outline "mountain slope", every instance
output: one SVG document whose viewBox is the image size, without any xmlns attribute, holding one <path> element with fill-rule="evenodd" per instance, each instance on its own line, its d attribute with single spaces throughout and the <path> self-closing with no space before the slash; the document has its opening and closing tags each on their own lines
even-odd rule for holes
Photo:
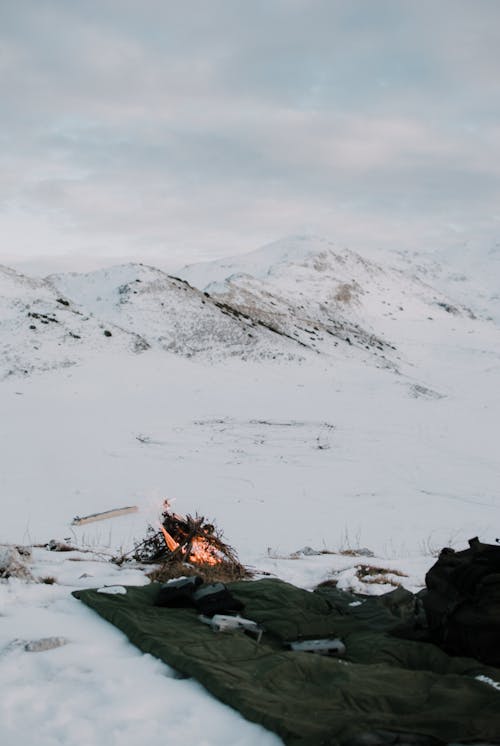
<svg viewBox="0 0 500 746">
<path fill-rule="evenodd" d="M 231 356 L 259 358 L 288 357 L 297 353 L 296 346 L 282 335 L 264 327 L 255 320 L 210 298 L 184 281 L 152 267 L 134 264 L 128 264 L 85 274 L 74 273 L 48 276 L 47 280 L 52 286 L 73 299 L 82 309 L 127 331 L 141 336 L 151 346 L 188 357 L 199 354 L 212 359 Z"/>
<path fill-rule="evenodd" d="M 28 374 L 36 370 L 46 370 L 73 365 L 90 355 L 125 350 L 137 352 L 144 348 L 142 341 L 136 334 L 126 332 L 82 312 L 67 298 L 46 281 L 33 279 L 0 265 L 0 377 L 18 374 Z"/>
<path fill-rule="evenodd" d="M 396 263 L 407 273 L 419 278 L 471 307 L 477 315 L 492 319 L 500 325 L 500 245 L 488 246 L 464 244 L 428 252 L 410 251 L 384 252 L 383 257 L 386 262 Z"/>
<path fill-rule="evenodd" d="M 242 257 L 185 267 L 181 272 L 183 278 L 203 289 L 220 302 L 224 302 L 252 316 L 270 322 L 306 346 L 326 353 L 333 342 L 356 346 L 378 359 L 378 364 L 386 365 L 406 359 L 411 363 L 415 350 L 415 345 L 434 335 L 436 325 L 445 336 L 457 325 L 465 327 L 475 320 L 469 309 L 452 301 L 448 296 L 401 270 L 378 264 L 348 250 L 338 251 L 330 241 L 310 237 L 297 237 L 279 241 Z"/>
</svg>

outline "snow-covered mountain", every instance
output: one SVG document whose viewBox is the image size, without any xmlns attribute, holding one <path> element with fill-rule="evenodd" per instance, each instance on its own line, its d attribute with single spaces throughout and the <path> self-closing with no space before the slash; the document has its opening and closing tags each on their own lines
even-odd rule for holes
<svg viewBox="0 0 500 746">
<path fill-rule="evenodd" d="M 498 331 L 490 322 L 476 318 L 469 308 L 422 279 L 412 267 L 407 270 L 368 260 L 352 251 L 338 249 L 328 240 L 304 236 L 279 241 L 243 256 L 185 267 L 180 273 L 182 279 L 141 264 L 121 265 L 88 273 L 62 273 L 37 281 L 3 267 L 0 271 L 2 368 L 1 375 L 70 365 L 90 355 L 125 349 L 137 354 L 151 348 L 187 357 L 200 356 L 205 360 L 242 359 L 306 360 L 317 355 L 334 365 L 345 358 L 427 378 L 421 364 L 428 356 L 428 343 L 432 339 L 436 350 L 444 339 L 476 336 L 487 346 Z"/>
<path fill-rule="evenodd" d="M 11 375 L 21 374 L 25 375 L 37 370 L 49 370 L 73 365 L 92 355 L 127 350 L 137 352 L 145 349 L 144 341 L 136 334 L 125 331 L 103 321 L 80 309 L 62 293 L 56 290 L 49 282 L 30 278 L 0 265 L 0 378 Z"/>
<path fill-rule="evenodd" d="M 263 358 L 284 356 L 293 353 L 288 342 L 252 319 L 223 306 L 184 281 L 166 274 L 159 269 L 138 264 L 128 264 L 85 274 L 72 273 L 48 276 L 47 280 L 54 288 L 72 298 L 82 310 L 147 340 L 148 345 L 185 356 L 202 355 L 211 359 L 231 356 Z"/>
<path fill-rule="evenodd" d="M 473 314 L 470 310 L 414 275 L 386 264 L 377 263 L 347 249 L 340 250 L 329 240 L 307 236 L 298 236 L 278 241 L 241 257 L 187 266 L 180 271 L 181 276 L 193 285 L 217 297 L 233 298 L 238 303 L 238 294 L 263 295 L 276 293 L 294 307 L 294 313 L 300 308 L 307 313 L 333 315 L 368 325 L 378 325 L 387 330 L 394 327 L 385 320 L 399 318 L 403 322 L 443 312 L 471 318 Z"/>
<path fill-rule="evenodd" d="M 219 301 L 276 327 L 308 348 L 327 353 L 329 344 L 347 343 L 379 356 L 381 362 L 386 364 L 407 362 L 411 365 L 417 363 L 419 343 L 456 333 L 475 333 L 485 328 L 468 307 L 427 283 L 414 273 L 369 260 L 350 250 L 338 250 L 332 242 L 320 238 L 303 236 L 284 239 L 244 256 L 184 267 L 181 276 Z"/>
<path fill-rule="evenodd" d="M 470 307 L 478 315 L 493 319 L 500 325 L 500 244 L 486 245 L 480 243 L 470 244 L 466 243 L 444 248 L 437 248 L 433 251 L 383 250 L 376 252 L 382 262 L 398 266 L 407 274 L 418 278 Z"/>
<path fill-rule="evenodd" d="M 370 330 L 365 330 L 357 320 L 352 321 L 343 314 L 340 302 L 334 302 L 330 310 L 327 302 L 318 304 L 315 288 L 304 287 L 297 298 L 284 294 L 281 284 L 265 282 L 245 274 L 246 285 L 239 284 L 237 294 L 233 283 L 227 292 L 212 283 L 208 289 L 196 289 L 185 281 L 168 275 L 155 268 L 138 265 L 124 265 L 83 275 L 74 273 L 53 275 L 46 279 L 53 287 L 75 301 L 81 310 L 146 339 L 149 345 L 188 356 L 203 354 L 218 358 L 232 356 L 243 358 L 301 358 L 308 353 L 338 354 L 335 349 L 340 343 L 344 348 L 342 355 L 349 355 L 348 346 L 355 346 L 379 358 L 384 366 L 390 365 L 384 354 L 393 351 L 393 346 Z M 296 254 L 284 255 L 281 250 L 279 254 L 284 277 L 294 284 L 299 280 L 292 275 L 298 265 L 290 261 Z M 279 258 L 271 252 L 271 260 Z M 325 287 L 329 278 L 324 277 Z"/>
<path fill-rule="evenodd" d="M 6 267 L 0 267 L 0 377 L 70 366 L 96 355 L 115 354 L 119 351 L 128 351 L 132 354 L 142 353 L 152 347 L 189 357 L 197 354 L 209 359 L 235 356 L 243 359 L 286 358 L 300 357 L 296 344 L 258 322 L 210 298 L 181 280 L 169 276 L 157 269 L 140 265 L 124 265 L 85 274 L 71 273 L 51 276 L 43 280 L 31 278 Z"/>
</svg>

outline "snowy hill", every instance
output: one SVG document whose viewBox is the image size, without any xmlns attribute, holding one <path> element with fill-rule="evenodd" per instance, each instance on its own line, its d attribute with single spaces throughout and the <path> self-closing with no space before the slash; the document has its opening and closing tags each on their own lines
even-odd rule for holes
<svg viewBox="0 0 500 746">
<path fill-rule="evenodd" d="M 2 375 L 68 366 L 95 354 L 126 349 L 135 354 L 152 348 L 187 357 L 200 357 L 208 361 L 236 358 L 244 360 L 313 360 L 318 354 L 329 365 L 338 365 L 348 359 L 401 372 L 413 380 L 414 391 L 447 392 L 450 375 L 434 381 L 436 366 L 429 366 L 429 350 L 451 362 L 455 349 L 465 346 L 495 347 L 499 328 L 472 313 L 468 307 L 424 281 L 414 267 L 397 268 L 367 259 L 349 250 L 339 250 L 326 239 L 304 236 L 281 240 L 246 255 L 184 268 L 181 280 L 155 268 L 139 264 L 120 265 L 88 273 L 63 273 L 36 281 L 6 268 L 1 269 L 3 362 Z M 447 347 L 453 338 L 451 356 Z"/>
<path fill-rule="evenodd" d="M 412 274 L 471 307 L 477 315 L 493 319 L 500 325 L 500 245 L 496 244 L 492 246 L 476 245 L 472 246 L 465 244 L 432 252 L 404 251 L 382 252 L 384 260 L 400 266 L 406 274 Z"/>
<path fill-rule="evenodd" d="M 149 346 L 186 356 L 202 355 L 211 359 L 231 356 L 259 358 L 289 356 L 296 352 L 290 342 L 250 318 L 222 306 L 185 282 L 152 267 L 135 264 L 128 264 L 85 274 L 72 273 L 48 276 L 47 281 L 56 289 L 74 300 L 82 311 L 113 324 L 146 340 Z"/>
<path fill-rule="evenodd" d="M 247 274 L 262 280 L 274 273 L 279 266 L 294 263 L 300 263 L 315 255 L 324 251 L 336 250 L 336 244 L 322 237 L 301 235 L 282 239 L 269 244 L 247 253 L 212 261 L 201 262 L 185 266 L 179 273 L 194 286 L 203 289 L 215 282 L 222 282 L 235 274 Z"/>
<path fill-rule="evenodd" d="M 138 336 L 101 321 L 78 309 L 71 300 L 67 298 L 46 281 L 33 279 L 0 265 L 0 378 L 12 375 L 25 375 L 38 370 L 49 370 L 73 365 L 93 355 L 126 350 L 137 352 L 144 348 L 142 342 Z"/>
<path fill-rule="evenodd" d="M 282 240 L 241 257 L 184 267 L 180 275 L 218 300 L 275 326 L 311 349 L 326 352 L 333 338 L 334 344 L 347 343 L 378 356 L 380 365 L 417 364 L 418 347 L 433 338 L 444 338 L 460 329 L 460 333 L 485 331 L 484 324 L 476 323 L 471 310 L 425 282 L 413 273 L 371 261 L 351 251 L 337 249 L 334 244 L 324 239 L 302 236 Z"/>
<path fill-rule="evenodd" d="M 187 357 L 200 357 L 208 361 L 236 358 L 244 360 L 311 360 L 319 354 L 328 365 L 337 365 L 347 359 L 412 375 L 430 339 L 436 344 L 452 335 L 476 335 L 487 344 L 493 330 L 464 307 L 411 273 L 370 261 L 351 251 L 338 251 L 330 242 L 318 238 L 300 237 L 282 240 L 244 256 L 185 268 L 180 279 L 143 264 L 125 264 L 88 273 L 63 273 L 36 281 L 6 268 L 0 271 L 2 302 L 3 375 L 71 365 L 95 354 L 126 349 L 135 354 L 152 348 Z"/>
</svg>

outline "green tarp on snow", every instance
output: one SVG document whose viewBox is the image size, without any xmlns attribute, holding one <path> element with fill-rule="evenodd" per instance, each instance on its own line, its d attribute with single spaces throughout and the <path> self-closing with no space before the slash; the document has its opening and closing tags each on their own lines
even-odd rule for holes
<svg viewBox="0 0 500 746">
<path fill-rule="evenodd" d="M 275 579 L 230 583 L 230 592 L 245 604 L 244 616 L 262 624 L 266 630 L 260 643 L 242 631 L 216 632 L 198 620 L 195 610 L 162 608 L 153 605 L 160 586 L 128 587 L 126 594 L 107 594 L 88 589 L 73 594 L 125 633 L 136 646 L 203 684 L 212 694 L 250 719 L 277 733 L 289 745 L 366 746 L 400 744 L 500 743 L 500 692 L 492 685 L 500 680 L 500 670 L 489 668 L 471 659 L 450 657 L 431 644 L 400 639 L 388 633 L 398 622 L 411 595 L 404 591 L 364 600 L 332 588 L 312 593 Z M 284 641 L 339 636 L 346 644 L 347 654 L 341 659 L 285 649 Z M 479 674 L 491 680 L 490 684 L 476 679 Z"/>
</svg>

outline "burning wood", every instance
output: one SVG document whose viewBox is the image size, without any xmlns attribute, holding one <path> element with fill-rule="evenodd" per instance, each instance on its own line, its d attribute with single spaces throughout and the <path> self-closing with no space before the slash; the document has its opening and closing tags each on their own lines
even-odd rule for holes
<svg viewBox="0 0 500 746">
<path fill-rule="evenodd" d="M 169 550 L 172 552 L 176 551 L 179 545 L 173 538 L 166 530 L 161 524 L 160 529 L 165 539 L 165 542 Z"/>
<path fill-rule="evenodd" d="M 235 551 L 223 541 L 222 534 L 202 516 L 180 515 L 170 511 L 169 505 L 166 501 L 158 529 L 150 526 L 145 540 L 135 545 L 132 558 L 143 563 L 160 564 L 164 570 L 163 575 L 173 572 L 175 564 L 181 573 L 190 567 L 198 572 L 203 569 L 215 573 L 219 571 L 234 577 L 243 577 L 248 574 L 244 567 L 239 563 Z"/>
</svg>

